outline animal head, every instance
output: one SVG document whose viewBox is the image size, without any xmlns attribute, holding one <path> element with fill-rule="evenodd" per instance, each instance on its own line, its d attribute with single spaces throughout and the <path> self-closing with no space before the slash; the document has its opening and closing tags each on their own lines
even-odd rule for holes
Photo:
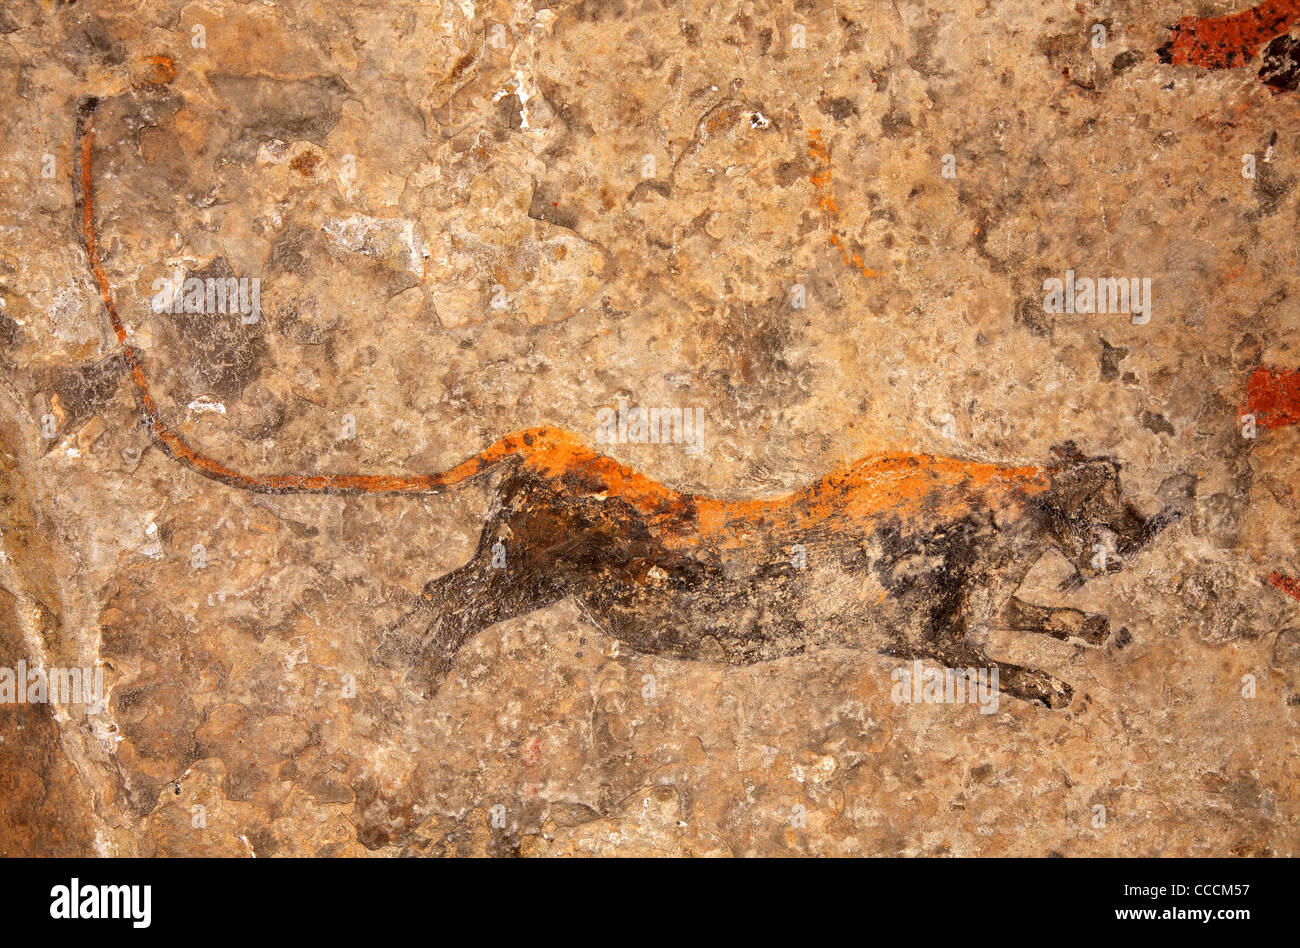
<svg viewBox="0 0 1300 948">
<path fill-rule="evenodd" d="M 1078 580 L 1120 571 L 1125 559 L 1139 551 L 1166 526 L 1180 516 L 1182 512 L 1171 506 L 1152 517 L 1145 517 L 1123 494 L 1119 478 L 1120 464 L 1112 458 L 1083 456 L 1071 443 L 1053 450 L 1059 463 L 1052 468 L 1052 486 L 1044 503 L 1047 530 L 1055 544 L 1078 571 Z"/>
</svg>

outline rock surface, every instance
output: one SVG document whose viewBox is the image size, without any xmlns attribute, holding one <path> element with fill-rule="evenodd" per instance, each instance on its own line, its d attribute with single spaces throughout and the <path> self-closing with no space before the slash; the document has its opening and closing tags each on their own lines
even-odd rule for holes
<svg viewBox="0 0 1300 948">
<path fill-rule="evenodd" d="M 0 665 L 102 669 L 104 702 L 0 703 L 0 854 L 161 855 L 1295 855 L 1300 847 L 1300 558 L 1295 371 L 1299 365 L 1300 101 L 1282 59 L 1296 42 L 1265 39 L 1236 70 L 1160 60 L 1187 0 L 1119 0 L 1101 21 L 1069 2 L 460 2 L 280 4 L 207 0 L 65 5 L 24 0 L 0 10 L 0 203 Z M 1125 490 L 1144 513 L 1172 505 L 1186 515 L 1122 570 L 1063 593 L 1047 559 L 1026 580 L 1025 598 L 1107 614 L 1113 633 L 1103 645 L 979 629 L 992 654 L 1072 681 L 1074 702 L 1058 711 L 1006 697 L 992 715 L 970 705 L 896 703 L 892 658 L 871 652 L 824 650 L 743 667 L 631 653 L 568 601 L 495 625 L 470 640 L 433 698 L 372 657 L 377 642 L 434 579 L 470 559 L 491 500 L 486 483 L 435 496 L 267 496 L 234 490 L 177 465 L 152 442 L 89 268 L 73 200 L 78 101 L 98 96 L 94 167 L 100 249 L 123 318 L 169 427 L 231 468 L 252 473 L 427 473 L 445 470 L 509 432 L 549 423 L 596 442 L 599 412 L 619 405 L 701 409 L 703 444 L 601 444 L 617 460 L 678 489 L 729 499 L 786 494 L 854 457 L 904 450 L 1011 464 L 1043 464 L 1063 441 L 1121 461 Z M 1047 312 L 1044 282 L 1077 276 L 1151 280 L 1151 315 Z M 157 312 L 158 287 L 175 276 L 260 281 L 260 314 Z"/>
</svg>

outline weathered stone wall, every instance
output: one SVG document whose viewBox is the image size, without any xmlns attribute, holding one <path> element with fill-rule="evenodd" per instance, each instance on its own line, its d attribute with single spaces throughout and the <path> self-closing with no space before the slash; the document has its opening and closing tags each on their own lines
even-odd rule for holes
<svg viewBox="0 0 1300 948">
<path fill-rule="evenodd" d="M 1182 16 L 1236 12 L 1240 4 L 1120 0 L 1100 13 L 1068 2 L 642 2 L 26 3 L 0 11 L 0 495 L 0 662 L 104 668 L 106 705 L 0 705 L 0 851 L 9 854 L 1279 854 L 1297 853 L 1300 606 L 1294 370 L 1300 365 L 1296 275 L 1300 114 L 1285 44 L 1270 46 L 1272 86 L 1259 81 L 1262 45 L 1238 68 L 1206 69 L 1158 52 Z M 434 698 L 371 658 L 379 635 L 412 607 L 425 583 L 471 557 L 492 497 L 486 481 L 436 496 L 269 496 L 233 490 L 175 464 L 151 440 L 89 269 L 74 205 L 76 107 L 97 95 L 94 179 L 101 258 L 164 419 L 180 435 L 240 472 L 441 472 L 508 432 L 547 423 L 596 441 L 598 411 L 619 404 L 702 409 L 704 445 L 601 444 L 621 462 L 678 489 L 727 498 L 781 495 L 872 452 L 904 450 L 1015 464 L 1043 464 L 1060 442 L 1122 461 L 1124 490 L 1144 513 L 1172 504 L 1187 514 L 1120 571 L 1062 593 L 1049 560 L 1029 575 L 1025 597 L 1107 614 L 1114 632 L 1104 646 L 980 629 L 992 654 L 1071 681 L 1075 701 L 1057 712 L 1008 697 L 992 715 L 970 706 L 895 704 L 892 658 L 834 649 L 743 667 L 636 654 L 603 633 L 570 600 L 496 625 L 469 641 Z M 260 318 L 152 311 L 158 280 L 182 275 L 260 279 Z M 1151 316 L 1045 312 L 1045 280 L 1077 276 L 1150 279 Z"/>
</svg>

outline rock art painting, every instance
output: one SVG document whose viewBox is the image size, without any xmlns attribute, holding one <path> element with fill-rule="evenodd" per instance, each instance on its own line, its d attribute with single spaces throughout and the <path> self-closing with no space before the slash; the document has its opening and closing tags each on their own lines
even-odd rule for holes
<svg viewBox="0 0 1300 948">
<path fill-rule="evenodd" d="M 1119 3 L 1100 13 L 1064 3 L 449 3 L 249 4 L 214 1 L 156 6 L 21 3 L 0 13 L 6 224 L 0 228 L 0 800 L 0 853 L 44 856 L 683 855 L 1294 855 L 1299 844 L 1300 577 L 1300 312 L 1296 270 L 1299 4 Z"/>
<path fill-rule="evenodd" d="M 102 264 L 94 217 L 94 99 L 80 105 L 79 166 L 81 232 L 91 268 L 154 442 L 170 457 L 224 485 L 262 493 L 403 493 L 439 491 L 505 468 L 472 562 L 425 585 L 419 605 L 381 645 L 381 652 L 402 655 L 431 689 L 447 674 L 465 640 L 495 623 L 572 596 L 599 628 L 639 651 L 697 660 L 715 653 L 728 663 L 747 664 L 801 653 L 816 644 L 874 648 L 899 657 L 936 659 L 974 668 L 995 666 L 1008 693 L 1055 708 L 1069 704 L 1072 688 L 1042 672 L 992 660 L 967 639 L 967 618 L 979 594 L 1015 588 L 1049 545 L 1076 565 L 1075 577 L 1119 569 L 1120 558 L 1141 550 L 1177 511 L 1145 519 L 1121 495 L 1115 461 L 1083 458 L 1072 445 L 1052 468 L 1006 467 L 901 452 L 867 457 L 785 498 L 727 502 L 679 493 L 593 451 L 571 432 L 539 427 L 515 433 L 448 471 L 422 476 L 337 474 L 242 475 L 193 448 L 164 423 L 119 314 Z M 1072 609 L 1029 605 L 1009 595 L 995 617 L 1013 628 L 1101 644 L 1109 633 L 1106 618 Z M 808 548 L 854 588 L 851 600 L 818 616 L 819 591 L 829 578 L 806 569 Z"/>
</svg>

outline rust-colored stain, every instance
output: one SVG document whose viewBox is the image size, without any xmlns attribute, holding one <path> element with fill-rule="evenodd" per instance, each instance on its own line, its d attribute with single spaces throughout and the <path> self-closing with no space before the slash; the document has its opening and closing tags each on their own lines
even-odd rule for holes
<svg viewBox="0 0 1300 948">
<path fill-rule="evenodd" d="M 831 167 L 829 151 L 823 142 L 820 129 L 811 129 L 809 133 L 809 156 L 818 164 L 808 178 L 816 190 L 818 198 L 818 207 L 826 218 L 831 231 L 830 243 L 839 253 L 845 265 L 855 268 L 865 276 L 871 278 L 878 276 L 877 272 L 867 267 L 861 255 L 848 249 L 844 240 L 837 231 L 842 219 L 842 213 L 831 189 Z"/>
<path fill-rule="evenodd" d="M 167 85 L 175 79 L 177 72 L 175 64 L 171 57 L 164 55 L 155 55 L 144 58 L 144 62 L 152 72 L 144 78 L 146 82 L 152 85 Z"/>
<path fill-rule="evenodd" d="M 317 153 L 306 151 L 298 155 L 289 162 L 290 168 L 305 177 L 309 177 L 316 171 L 320 164 L 321 160 Z"/>
<path fill-rule="evenodd" d="M 1300 18 L 1300 0 L 1264 0 L 1266 1 L 1236 14 L 1222 17 L 1184 17 L 1174 26 L 1172 38 L 1159 50 L 1160 59 L 1165 63 L 1177 66 L 1196 66 L 1209 69 L 1224 69 L 1235 68 L 1251 63 L 1264 43 L 1288 31 Z"/>
<path fill-rule="evenodd" d="M 1268 577 L 1269 584 L 1295 599 L 1300 600 L 1300 582 L 1294 578 L 1286 575 L 1278 571 L 1273 571 Z"/>
<path fill-rule="evenodd" d="M 477 58 L 478 54 L 476 50 L 470 50 L 465 53 L 456 61 L 448 75 L 448 81 L 453 83 L 459 80 L 469 68 L 473 65 Z"/>
<path fill-rule="evenodd" d="M 1300 370 L 1288 370 L 1262 366 L 1255 369 L 1248 382 L 1246 403 L 1241 410 L 1241 414 L 1253 414 L 1257 425 L 1272 429 L 1300 423 Z"/>
</svg>

